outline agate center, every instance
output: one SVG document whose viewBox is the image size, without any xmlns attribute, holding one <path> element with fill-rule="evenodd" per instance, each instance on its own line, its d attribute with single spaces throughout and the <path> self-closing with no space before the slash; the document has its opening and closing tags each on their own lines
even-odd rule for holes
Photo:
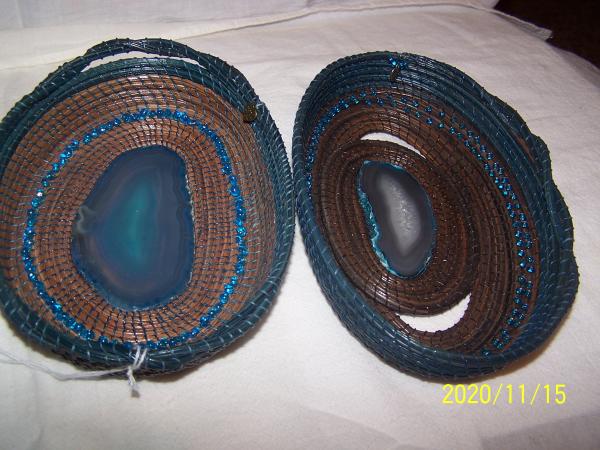
<svg viewBox="0 0 600 450">
<path fill-rule="evenodd" d="M 104 299 L 114 306 L 127 310 L 136 310 L 152 308 L 166 304 L 185 289 L 190 278 L 194 253 L 193 213 L 187 184 L 185 163 L 175 152 L 163 146 L 151 146 L 128 151 L 117 157 L 100 177 L 79 210 L 73 226 L 72 257 L 77 269 Z"/>
<path fill-rule="evenodd" d="M 409 173 L 401 167 L 387 163 L 366 160 L 358 173 L 358 196 L 370 231 L 373 248 L 386 268 L 396 275 L 407 277 L 415 276 L 424 270 L 431 257 L 435 241 L 435 220 L 429 197 L 418 181 Z"/>
</svg>

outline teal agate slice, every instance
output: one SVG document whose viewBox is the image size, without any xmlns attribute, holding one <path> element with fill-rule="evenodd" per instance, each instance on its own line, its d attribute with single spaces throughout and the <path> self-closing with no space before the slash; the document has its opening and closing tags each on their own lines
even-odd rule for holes
<svg viewBox="0 0 600 450">
<path fill-rule="evenodd" d="M 163 146 L 151 146 L 128 151 L 117 157 L 100 177 L 80 209 L 73 227 L 72 256 L 77 269 L 98 292 L 112 305 L 127 310 L 146 309 L 164 305 L 184 290 L 190 278 L 194 253 L 194 241 L 192 211 L 186 178 L 185 163 L 176 153 Z"/>
<path fill-rule="evenodd" d="M 371 161 L 365 161 L 359 172 L 357 183 L 359 200 L 365 214 L 373 248 L 384 266 L 393 274 L 403 277 L 414 277 L 424 270 L 431 257 L 435 242 L 436 227 L 433 211 L 429 197 L 417 180 L 401 167 L 387 163 Z"/>
</svg>

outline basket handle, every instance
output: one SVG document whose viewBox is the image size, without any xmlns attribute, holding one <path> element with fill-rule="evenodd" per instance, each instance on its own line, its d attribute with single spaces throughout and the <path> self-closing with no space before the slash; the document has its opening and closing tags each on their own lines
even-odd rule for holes
<svg viewBox="0 0 600 450">
<path fill-rule="evenodd" d="M 138 40 L 118 38 L 103 42 L 88 49 L 85 54 L 65 63 L 43 80 L 33 94 L 28 99 L 31 104 L 42 100 L 47 97 L 58 88 L 79 74 L 93 62 L 107 57 L 137 51 L 153 55 L 182 58 L 186 58 L 195 62 L 205 69 L 217 65 L 218 59 L 206 54 L 197 51 L 185 45 L 174 41 L 157 38 L 147 38 Z"/>
<path fill-rule="evenodd" d="M 186 58 L 194 61 L 203 67 L 210 63 L 207 58 L 208 55 L 199 52 L 183 44 L 174 41 L 157 38 L 146 38 L 137 40 L 127 39 L 114 39 L 100 43 L 88 49 L 84 55 L 72 61 L 74 69 L 80 72 L 92 62 L 110 56 L 137 51 L 146 53 L 152 55 L 183 58 Z"/>
<path fill-rule="evenodd" d="M 103 42 L 94 46 L 87 50 L 85 54 L 74 59 L 66 63 L 53 73 L 48 76 L 42 83 L 45 88 L 44 90 L 49 94 L 57 87 L 63 84 L 80 73 L 93 62 L 107 57 L 136 51 L 154 55 L 171 57 L 186 58 L 191 60 L 205 68 L 215 63 L 210 56 L 197 51 L 183 44 L 173 41 L 157 38 L 148 38 L 136 40 L 119 38 Z"/>
<path fill-rule="evenodd" d="M 44 79 L 32 93 L 25 97 L 11 110 L 0 124 L 0 144 L 2 144 L 11 132 L 13 127 L 27 111 L 37 103 L 45 100 L 57 89 L 78 75 L 93 62 L 110 56 L 137 51 L 160 56 L 184 58 L 194 61 L 204 69 L 215 68 L 222 69 L 228 66 L 219 59 L 197 51 L 183 44 L 169 40 L 157 38 L 149 38 L 136 40 L 119 38 L 103 42 L 92 47 L 84 54 L 64 64 Z M 228 76 L 233 78 L 234 83 L 244 82 L 244 77 L 236 70 L 229 66 Z"/>
</svg>

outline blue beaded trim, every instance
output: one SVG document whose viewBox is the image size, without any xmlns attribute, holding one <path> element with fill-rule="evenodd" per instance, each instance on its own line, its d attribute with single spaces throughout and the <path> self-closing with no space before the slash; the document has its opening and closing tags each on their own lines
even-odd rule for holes
<svg viewBox="0 0 600 450">
<path fill-rule="evenodd" d="M 502 329 L 490 342 L 490 346 L 501 351 L 512 338 L 510 330 L 519 328 L 526 316 L 528 309 L 528 301 L 532 295 L 533 283 L 527 276 L 536 272 L 536 261 L 530 251 L 533 247 L 532 235 L 528 232 L 529 225 L 518 198 L 507 176 L 507 171 L 496 161 L 493 152 L 487 149 L 485 144 L 480 144 L 480 137 L 475 132 L 466 129 L 466 124 L 457 122 L 454 116 L 449 118 L 443 109 L 435 110 L 430 104 L 422 108 L 419 101 L 402 95 L 399 102 L 390 95 L 385 98 L 379 97 L 375 86 L 346 98 L 342 98 L 322 116 L 313 130 L 306 152 L 305 166 L 307 181 L 308 194 L 311 198 L 312 180 L 312 172 L 320 139 L 327 127 L 338 113 L 353 106 L 361 104 L 369 106 L 376 105 L 383 106 L 387 103 L 394 108 L 398 108 L 426 124 L 448 133 L 455 139 L 463 143 L 464 147 L 474 155 L 481 164 L 484 170 L 493 180 L 497 188 L 506 199 L 505 208 L 515 230 L 514 237 L 514 248 L 520 260 L 519 266 L 522 271 L 517 280 L 520 287 L 516 288 L 513 300 L 515 305 L 506 321 L 507 327 Z M 391 66 L 401 71 L 409 68 L 409 61 L 390 57 L 388 61 Z M 491 349 L 483 348 L 480 353 L 484 356 L 491 356 Z"/>
<path fill-rule="evenodd" d="M 84 339 L 89 340 L 95 339 L 95 333 L 85 327 L 64 311 L 62 305 L 48 293 L 44 284 L 38 277 L 39 272 L 32 254 L 36 232 L 35 228 L 40 208 L 44 202 L 48 189 L 53 181 L 74 154 L 100 136 L 125 123 L 137 122 L 157 118 L 174 120 L 184 125 L 195 127 L 212 141 L 221 163 L 221 172 L 228 182 L 229 186 L 228 192 L 232 198 L 236 213 L 234 223 L 236 231 L 237 259 L 234 269 L 235 273 L 224 285 L 217 304 L 211 307 L 207 314 L 203 315 L 192 329 L 170 339 L 164 338 L 156 342 L 148 340 L 137 345 L 146 345 L 151 349 L 164 348 L 181 344 L 195 337 L 215 319 L 234 293 L 239 279 L 244 275 L 248 250 L 245 237 L 247 233 L 245 225 L 246 213 L 243 196 L 237 179 L 233 172 L 230 159 L 222 141 L 214 131 L 199 121 L 189 117 L 186 112 L 167 109 L 147 109 L 143 108 L 134 113 L 124 113 L 85 134 L 81 141 L 75 140 L 65 147 L 52 167 L 41 180 L 41 184 L 31 202 L 31 207 L 27 213 L 26 227 L 23 233 L 23 247 L 21 251 L 21 258 L 28 276 L 38 295 L 53 313 L 56 319 Z M 106 344 L 110 342 L 106 336 L 98 336 L 98 342 Z M 132 347 L 132 342 L 124 342 L 125 347 Z M 119 343 L 117 339 L 112 343 Z"/>
</svg>

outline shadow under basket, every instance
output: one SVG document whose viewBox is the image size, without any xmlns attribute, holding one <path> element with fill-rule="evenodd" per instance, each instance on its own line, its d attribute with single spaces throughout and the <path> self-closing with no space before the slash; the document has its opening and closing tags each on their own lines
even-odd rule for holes
<svg viewBox="0 0 600 450">
<path fill-rule="evenodd" d="M 139 371 L 147 374 L 171 372 L 199 363 L 232 343 L 254 326 L 270 306 L 287 263 L 293 239 L 294 220 L 292 178 L 281 137 L 269 113 L 241 73 L 219 59 L 174 42 L 157 39 L 134 40 L 120 39 L 99 44 L 53 73 L 30 94 L 16 104 L 0 125 L 0 257 L 0 296 L 5 314 L 24 336 L 85 367 L 112 369 L 131 364 L 139 348 L 148 350 Z M 154 56 L 120 59 L 90 66 L 94 61 L 129 52 L 142 52 Z"/>
<path fill-rule="evenodd" d="M 293 142 L 293 164 L 298 214 L 306 249 L 320 285 L 340 319 L 359 340 L 390 364 L 418 376 L 446 379 L 475 377 L 491 373 L 535 350 L 550 336 L 574 300 L 579 278 L 574 257 L 572 220 L 551 175 L 549 152 L 541 139 L 532 135 L 518 113 L 457 69 L 419 55 L 378 52 L 342 58 L 325 68 L 308 87 L 297 112 Z M 411 326 L 405 316 L 429 316 L 450 310 L 468 296 L 468 305 L 462 317 L 450 327 L 427 332 Z M 404 198 L 394 192 L 403 191 Z"/>
</svg>

